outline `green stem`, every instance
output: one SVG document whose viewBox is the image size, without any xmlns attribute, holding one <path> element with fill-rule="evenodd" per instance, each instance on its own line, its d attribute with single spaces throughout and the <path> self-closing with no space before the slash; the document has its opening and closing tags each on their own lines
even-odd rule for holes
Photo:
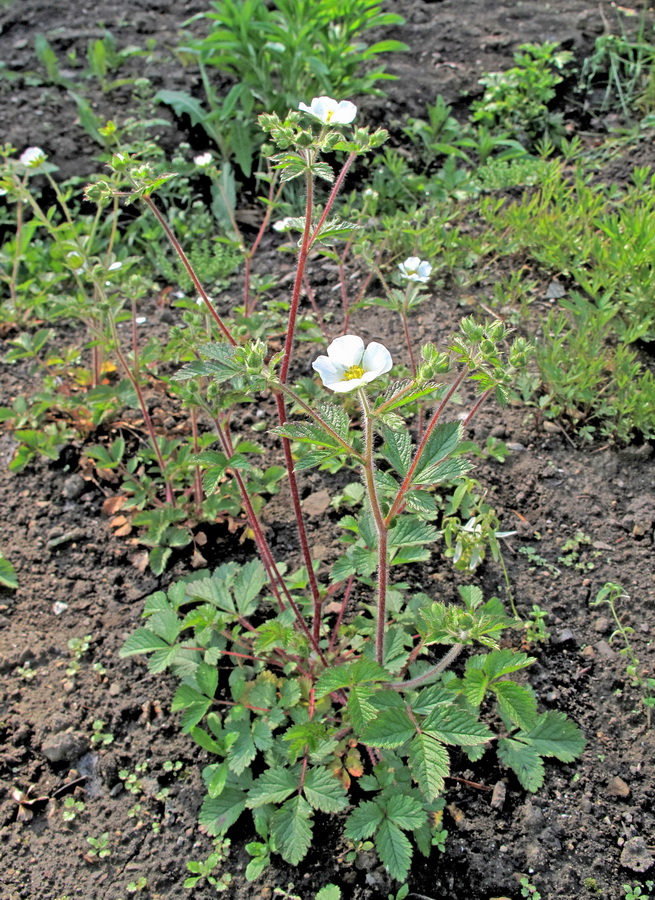
<svg viewBox="0 0 655 900">
<path fill-rule="evenodd" d="M 376 658 L 379 664 L 383 666 L 386 623 L 386 603 L 388 583 L 388 527 L 385 521 L 380 505 L 375 478 L 373 450 L 373 432 L 371 411 L 364 388 L 359 388 L 358 392 L 362 408 L 364 424 L 365 444 L 365 460 L 363 468 L 369 503 L 371 508 L 378 538 L 378 582 L 376 636 Z"/>
</svg>

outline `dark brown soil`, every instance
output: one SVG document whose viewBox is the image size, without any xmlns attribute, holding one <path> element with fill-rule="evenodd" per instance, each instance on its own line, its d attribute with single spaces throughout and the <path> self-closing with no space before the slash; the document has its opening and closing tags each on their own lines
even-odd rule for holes
<svg viewBox="0 0 655 900">
<path fill-rule="evenodd" d="M 148 879 L 141 896 L 162 899 L 216 896 L 210 886 L 184 891 L 185 861 L 205 859 L 213 845 L 196 826 L 205 754 L 180 732 L 168 711 L 174 685 L 169 678 L 149 675 L 142 661 L 119 661 L 117 651 L 139 621 L 144 596 L 189 570 L 189 558 L 181 558 L 159 579 L 139 572 L 137 547 L 112 535 L 102 509 L 104 493 L 78 476 L 79 446 L 70 445 L 57 463 L 38 462 L 14 477 L 5 469 L 15 447 L 11 434 L 0 435 L 0 481 L 4 512 L 0 548 L 18 569 L 19 591 L 0 591 L 0 839 L 3 845 L 0 900 L 126 900 L 128 882 Z M 589 742 L 582 758 L 573 765 L 548 764 L 545 788 L 529 796 L 512 776 L 484 759 L 474 766 L 459 759 L 456 775 L 487 788 L 506 781 L 507 795 L 502 808 L 491 808 L 491 792 L 457 780 L 450 781 L 444 822 L 450 833 L 445 853 L 417 859 L 408 884 L 416 896 L 455 900 L 519 899 L 518 877 L 527 874 L 546 900 L 578 900 L 593 896 L 623 900 L 622 884 L 643 878 L 630 851 L 642 839 L 652 845 L 655 791 L 652 763 L 655 747 L 638 694 L 629 684 L 619 642 L 607 643 L 613 628 L 604 610 L 588 606 L 605 581 L 620 582 L 632 598 L 621 611 L 644 669 L 653 670 L 652 632 L 655 589 L 653 542 L 655 499 L 651 447 L 577 449 L 556 427 L 517 407 L 483 412 L 471 434 L 482 444 L 490 433 L 516 446 L 506 463 L 479 462 L 476 470 L 506 529 L 518 531 L 505 554 L 519 611 L 526 615 L 535 603 L 549 612 L 550 642 L 531 647 L 538 660 L 528 676 L 544 708 L 562 710 L 579 722 Z M 394 35 L 410 44 L 413 53 L 396 57 L 390 68 L 400 76 L 385 98 L 362 104 L 375 120 L 421 113 L 438 92 L 459 104 L 476 91 L 479 74 L 508 66 L 519 43 L 552 39 L 583 52 L 603 26 L 596 4 L 582 0 L 479 2 L 406 0 L 391 5 L 408 19 Z M 15 0 L 0 11 L 0 57 L 12 71 L 37 70 L 32 51 L 34 35 L 45 32 L 57 48 L 85 53 L 87 39 L 104 25 L 122 47 L 156 37 L 158 49 L 174 45 L 178 23 L 206 6 L 201 1 L 139 0 L 55 5 L 39 0 Z M 235 831 L 226 869 L 235 879 L 225 895 L 240 900 L 271 897 L 273 888 L 291 883 L 305 900 L 330 881 L 341 886 L 344 898 L 382 900 L 392 888 L 383 870 L 364 857 L 354 867 L 343 862 L 338 826 L 326 822 L 319 850 L 295 871 L 280 862 L 253 885 L 244 880 L 248 831 Z M 76 121 L 76 113 L 64 90 L 0 81 L 0 111 L 5 139 L 17 146 L 41 145 L 67 176 L 96 170 L 95 149 Z M 427 313 L 412 322 L 416 343 L 445 336 L 461 314 L 452 294 L 443 290 Z M 356 321 L 358 332 L 400 350 L 403 338 L 393 322 L 375 316 Z M 295 552 L 286 523 L 286 500 L 281 495 L 266 514 L 280 556 Z M 156 55 L 146 73 L 161 87 L 193 87 L 192 76 Z M 1 377 L 3 406 L 29 387 L 28 369 L 6 367 Z M 457 576 L 445 560 L 422 588 L 437 596 L 452 596 Z M 562 544 L 578 531 L 590 536 L 575 567 L 558 562 Z M 215 563 L 250 550 L 219 530 L 211 555 Z M 309 518 L 311 545 L 329 545 L 333 528 L 323 515 Z M 125 791 L 117 772 L 145 764 L 139 797 Z M 112 856 L 88 862 L 88 837 L 98 838 L 108 831 Z M 70 675 L 69 639 L 90 636 L 77 674 Z M 105 115 L 118 115 L 127 97 L 98 93 L 94 100 Z M 499 567 L 489 562 L 480 573 L 488 593 L 503 590 Z M 20 822 L 13 790 L 29 791 L 31 821 Z M 68 795 L 86 805 L 68 825 L 60 814 Z M 532 563 L 518 548 L 531 547 L 560 572 Z M 92 741 L 94 719 L 114 741 L 105 747 Z M 302 480 L 306 496 L 321 487 L 318 475 Z M 172 128 L 162 139 L 172 148 L 182 135 Z M 163 763 L 180 760 L 180 772 L 168 773 Z M 144 313 L 158 321 L 154 305 Z"/>
</svg>

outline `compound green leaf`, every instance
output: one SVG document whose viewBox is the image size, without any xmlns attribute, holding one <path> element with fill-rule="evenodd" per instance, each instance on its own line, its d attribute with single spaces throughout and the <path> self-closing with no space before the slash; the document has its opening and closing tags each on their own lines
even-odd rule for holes
<svg viewBox="0 0 655 900">
<path fill-rule="evenodd" d="M 422 726 L 422 730 L 443 743 L 464 746 L 470 746 L 485 743 L 494 736 L 489 728 L 472 714 L 464 710 L 451 707 L 439 706 L 426 718 Z"/>
<path fill-rule="evenodd" d="M 563 713 L 556 711 L 549 711 L 539 716 L 533 728 L 517 735 L 521 740 L 525 741 L 541 755 L 554 757 L 565 763 L 571 762 L 581 754 L 586 742 L 578 726 Z"/>
<path fill-rule="evenodd" d="M 292 769 L 284 767 L 270 768 L 255 780 L 248 793 L 246 806 L 251 809 L 257 808 L 269 803 L 279 804 L 288 798 L 293 792 L 298 790 L 299 778 L 299 770 L 296 766 Z"/>
<path fill-rule="evenodd" d="M 426 798 L 431 801 L 441 795 L 444 787 L 444 779 L 449 773 L 449 758 L 447 748 L 429 734 L 422 733 L 415 736 L 410 746 L 409 763 L 413 777 Z"/>
<path fill-rule="evenodd" d="M 230 826 L 236 822 L 245 808 L 245 793 L 236 787 L 227 786 L 218 797 L 212 798 L 207 796 L 203 802 L 199 814 L 199 826 L 211 836 L 221 835 L 225 833 Z"/>
<path fill-rule="evenodd" d="M 344 831 L 345 837 L 352 841 L 361 841 L 372 836 L 384 819 L 384 811 L 380 805 L 374 801 L 364 801 L 351 813 L 346 823 Z"/>
<path fill-rule="evenodd" d="M 426 813 L 421 803 L 414 797 L 404 794 L 396 794 L 390 798 L 386 806 L 386 815 L 388 819 L 400 828 L 410 831 L 420 827 L 426 823 L 427 819 Z"/>
<path fill-rule="evenodd" d="M 412 857 L 412 846 L 405 834 L 394 823 L 384 819 L 375 837 L 375 846 L 381 861 L 386 867 L 392 877 L 401 882 L 406 880 Z"/>
<path fill-rule="evenodd" d="M 303 787 L 303 793 L 311 806 L 324 812 L 337 812 L 343 810 L 348 804 L 344 786 L 326 768 L 308 767 Z"/>
<path fill-rule="evenodd" d="M 399 747 L 413 736 L 416 732 L 416 727 L 410 719 L 406 711 L 401 709 L 387 709 L 380 712 L 376 718 L 368 724 L 362 733 L 361 738 L 362 742 L 371 746 L 389 749 Z"/>
<path fill-rule="evenodd" d="M 284 859 L 290 864 L 295 866 L 304 858 L 311 843 L 312 832 L 311 809 L 307 802 L 300 796 L 296 796 L 285 803 L 271 818 L 271 832 L 278 850 Z"/>
<path fill-rule="evenodd" d="M 537 714 L 536 707 L 536 702 L 529 690 L 513 681 L 498 681 L 490 683 L 490 688 L 496 695 L 501 713 L 511 721 L 523 729 L 528 731 L 534 726 Z"/>
<path fill-rule="evenodd" d="M 513 739 L 501 738 L 498 742 L 498 756 L 501 761 L 515 772 L 520 783 L 528 791 L 535 792 L 542 787 L 544 779 L 544 764 L 538 752 L 532 747 Z"/>
</svg>

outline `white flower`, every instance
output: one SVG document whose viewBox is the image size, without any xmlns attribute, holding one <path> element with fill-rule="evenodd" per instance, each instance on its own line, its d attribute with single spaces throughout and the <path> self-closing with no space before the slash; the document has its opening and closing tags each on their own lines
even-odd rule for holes
<svg viewBox="0 0 655 900">
<path fill-rule="evenodd" d="M 403 263 L 398 266 L 402 276 L 408 279 L 409 281 L 426 283 L 431 275 L 432 267 L 429 262 L 420 260 L 418 257 L 410 257 Z"/>
<path fill-rule="evenodd" d="M 23 151 L 23 152 L 19 158 L 20 162 L 27 169 L 38 168 L 41 164 L 45 162 L 47 157 L 45 153 L 41 148 L 35 147 L 30 147 Z"/>
<path fill-rule="evenodd" d="M 209 151 L 194 157 L 194 161 L 195 165 L 202 168 L 210 165 L 212 161 L 212 155 Z"/>
<path fill-rule="evenodd" d="M 280 232 L 285 232 L 290 230 L 293 222 L 293 217 L 285 217 L 273 223 L 272 227 L 275 231 Z"/>
<path fill-rule="evenodd" d="M 392 358 L 386 347 L 376 342 L 371 342 L 365 349 L 363 340 L 359 336 L 345 335 L 334 340 L 327 349 L 327 356 L 321 356 L 312 363 L 313 369 L 318 372 L 325 387 L 338 393 L 349 392 L 371 381 L 390 370 L 392 366 Z"/>
<path fill-rule="evenodd" d="M 327 96 L 320 96 L 322 97 L 313 98 L 309 107 L 303 101 L 299 105 L 299 109 L 306 112 L 320 120 L 324 124 L 339 125 L 352 123 L 357 113 L 357 108 L 352 102 L 343 100 L 339 102 Z"/>
<path fill-rule="evenodd" d="M 4 196 L 7 194 L 7 190 L 5 188 L 1 187 L 0 188 L 0 196 Z"/>
</svg>

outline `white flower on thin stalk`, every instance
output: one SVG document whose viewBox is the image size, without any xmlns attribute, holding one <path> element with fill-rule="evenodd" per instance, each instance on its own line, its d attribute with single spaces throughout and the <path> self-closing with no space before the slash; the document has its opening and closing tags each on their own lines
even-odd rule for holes
<svg viewBox="0 0 655 900">
<path fill-rule="evenodd" d="M 302 101 L 299 105 L 299 109 L 310 114 L 326 125 L 339 125 L 350 124 L 354 119 L 357 113 L 357 107 L 351 102 L 346 100 L 338 101 L 326 96 L 322 96 L 313 98 L 309 107 Z"/>
<path fill-rule="evenodd" d="M 327 356 L 319 356 L 312 364 L 313 369 L 319 374 L 324 386 L 338 393 L 346 393 L 370 382 L 391 369 L 392 359 L 388 349 L 378 342 L 371 342 L 366 348 L 362 339 L 354 335 L 345 335 L 332 341 L 327 350 Z"/>
<path fill-rule="evenodd" d="M 402 276 L 410 281 L 426 283 L 429 279 L 432 270 L 432 266 L 428 261 L 421 260 L 417 257 L 410 257 L 398 266 Z"/>
<path fill-rule="evenodd" d="M 212 162 L 213 157 L 209 151 L 194 157 L 194 162 L 197 167 L 203 168 L 209 166 Z"/>
<path fill-rule="evenodd" d="M 31 169 L 37 168 L 46 161 L 47 157 L 44 151 L 38 147 L 29 147 L 23 151 L 19 158 L 20 163 L 26 168 Z"/>
</svg>

